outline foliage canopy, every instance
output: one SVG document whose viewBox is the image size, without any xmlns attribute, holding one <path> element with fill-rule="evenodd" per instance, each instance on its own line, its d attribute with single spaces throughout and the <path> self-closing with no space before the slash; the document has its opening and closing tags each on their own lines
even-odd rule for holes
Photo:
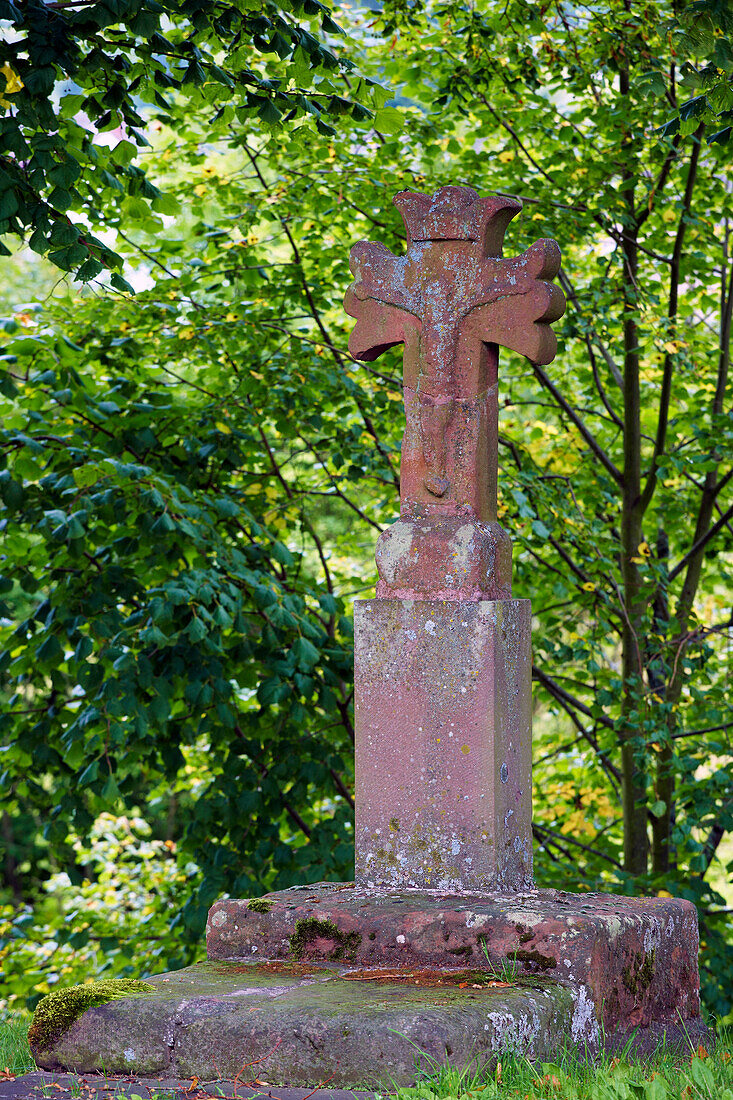
<svg viewBox="0 0 733 1100">
<path fill-rule="evenodd" d="M 108 271 L 113 288 L 131 290 L 117 270 L 122 257 L 95 232 L 178 213 L 178 203 L 150 180 L 140 153 L 151 148 L 146 132 L 153 119 L 184 128 L 187 113 L 197 113 L 209 123 L 211 141 L 218 137 L 236 147 L 241 128 L 254 118 L 271 127 L 283 121 L 325 136 L 334 132 L 332 123 L 344 114 L 363 121 L 372 115 L 365 103 L 385 101 L 378 88 L 372 93 L 330 42 L 342 34 L 322 0 L 298 0 L 224 3 L 220 0 L 51 0 L 27 0 L 23 4 L 1 0 L 0 17 L 9 27 L 0 39 L 0 105 L 6 108 L 0 129 L 0 234 L 28 235 L 30 247 L 84 283 Z"/>
</svg>

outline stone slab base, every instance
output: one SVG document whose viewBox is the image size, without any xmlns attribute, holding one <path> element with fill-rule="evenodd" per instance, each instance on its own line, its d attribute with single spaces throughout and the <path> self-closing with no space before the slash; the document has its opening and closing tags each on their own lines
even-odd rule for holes
<svg viewBox="0 0 733 1100">
<path fill-rule="evenodd" d="M 205 962 L 175 973 L 149 978 L 157 992 L 127 998 L 87 1010 L 51 1048 L 33 1051 L 37 1062 L 43 1069 L 98 1073 L 172 1076 L 207 1081 L 225 1078 L 262 1079 L 273 1085 L 352 1087 L 414 1083 L 419 1069 L 435 1063 L 480 1067 L 507 1049 L 548 1061 L 572 1032 L 574 1000 L 571 990 L 545 979 L 513 985 L 500 984 L 471 971 L 438 971 L 366 972 L 337 964 Z"/>
<path fill-rule="evenodd" d="M 156 991 L 87 1010 L 52 1046 L 33 1052 L 40 1067 L 50 1070 L 219 1080 L 263 1080 L 276 1086 L 365 1088 L 414 1083 L 421 1068 L 445 1064 L 479 1068 L 508 1052 L 551 1061 L 564 1046 L 582 1057 L 592 1056 L 603 1046 L 615 1052 L 629 1043 L 636 1054 L 651 1054 L 660 1043 L 688 1048 L 710 1043 L 710 1033 L 699 1017 L 696 911 L 690 903 L 675 899 L 642 899 L 536 890 L 522 895 L 437 895 L 419 891 L 381 892 L 357 887 L 352 883 L 298 887 L 254 900 L 224 900 L 211 907 L 208 930 L 208 961 L 178 972 L 149 978 Z"/>
<path fill-rule="evenodd" d="M 661 898 L 642 899 L 600 894 L 571 894 L 550 890 L 504 895 L 444 895 L 422 891 L 380 891 L 347 884 L 324 884 L 281 891 L 255 901 L 223 900 L 210 909 L 207 931 L 208 959 L 270 959 L 345 962 L 361 967 L 470 967 L 514 978 L 545 977 L 574 990 L 573 1043 L 597 1049 L 603 1035 L 608 1046 L 622 1045 L 639 1028 L 672 1035 L 681 1027 L 695 1028 L 699 1020 L 698 934 L 696 909 L 686 900 Z"/>
</svg>

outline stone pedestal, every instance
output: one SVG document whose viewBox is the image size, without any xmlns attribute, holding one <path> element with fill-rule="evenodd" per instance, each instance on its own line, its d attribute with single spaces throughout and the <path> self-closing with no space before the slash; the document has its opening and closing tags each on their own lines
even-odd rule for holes
<svg viewBox="0 0 733 1100">
<path fill-rule="evenodd" d="M 527 890 L 532 882 L 531 795 L 531 616 L 529 600 L 475 601 L 377 599 L 355 603 L 356 877 L 359 885 L 421 888 L 444 891 Z"/>
<path fill-rule="evenodd" d="M 638 1054 L 650 1054 L 662 1040 L 669 1051 L 711 1041 L 699 1014 L 696 911 L 691 903 L 677 899 L 637 899 L 604 895 L 575 895 L 549 890 L 477 896 L 358 888 L 353 882 L 291 888 L 253 901 L 229 899 L 215 903 L 208 917 L 206 963 L 148 979 L 156 991 L 89 1009 L 47 1047 L 33 1050 L 39 1066 L 49 1069 L 248 1081 L 257 1076 L 274 1085 L 384 1086 L 413 1084 L 427 1060 L 475 1070 L 511 1053 L 546 1062 L 566 1048 L 581 1058 L 631 1045 Z"/>
<path fill-rule="evenodd" d="M 510 986 L 547 980 L 542 996 L 557 987 L 571 991 L 575 1008 L 572 1023 L 558 1039 L 579 1050 L 597 1051 L 603 1040 L 610 1049 L 623 1044 L 637 1028 L 640 1049 L 652 1049 L 665 1031 L 670 1042 L 686 1030 L 692 1038 L 706 1031 L 699 1018 L 698 932 L 696 907 L 690 902 L 671 898 L 634 898 L 605 894 L 574 894 L 547 889 L 516 893 L 459 896 L 413 890 L 385 891 L 344 884 L 322 884 L 277 892 L 257 901 L 224 900 L 211 907 L 207 929 L 207 952 L 210 960 L 267 959 L 348 963 L 368 983 L 369 975 L 415 975 L 434 969 L 448 971 L 459 967 L 496 975 Z"/>
</svg>

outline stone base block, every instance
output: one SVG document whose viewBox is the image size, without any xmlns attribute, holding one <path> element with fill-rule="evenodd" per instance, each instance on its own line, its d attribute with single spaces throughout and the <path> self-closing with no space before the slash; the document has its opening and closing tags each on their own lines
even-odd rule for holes
<svg viewBox="0 0 733 1100">
<path fill-rule="evenodd" d="M 450 891 L 522 890 L 532 886 L 531 785 L 531 614 L 529 600 L 473 601 L 375 599 L 355 602 L 355 666 L 356 880 L 363 885 Z"/>
<path fill-rule="evenodd" d="M 673 899 L 644 899 L 538 891 L 517 895 L 438 895 L 415 891 L 379 892 L 344 883 L 295 888 L 252 901 L 224 900 L 211 907 L 208 930 L 208 961 L 179 972 L 148 978 L 156 990 L 88 1010 L 49 1048 L 33 1051 L 42 1069 L 185 1078 L 259 1080 L 282 1086 L 376 1087 L 412 1083 L 429 1063 L 478 1068 L 509 1052 L 549 1061 L 565 1046 L 584 1057 L 631 1042 L 635 1051 L 650 1054 L 659 1044 L 693 1046 L 711 1039 L 699 1016 L 696 912 L 690 903 Z"/>
<path fill-rule="evenodd" d="M 513 980 L 540 976 L 571 990 L 574 998 L 572 1043 L 597 1049 L 603 1035 L 610 1046 L 621 1044 L 637 1029 L 672 1033 L 682 1025 L 694 1030 L 699 1020 L 698 928 L 695 906 L 680 899 L 653 898 L 645 899 L 596 894 L 574 895 L 548 889 L 508 895 L 446 895 L 416 891 L 378 891 L 347 884 L 322 884 L 274 893 L 254 902 L 227 900 L 216 903 L 208 914 L 207 945 L 209 959 L 260 958 L 344 962 L 363 968 L 429 968 L 471 967 Z"/>
</svg>

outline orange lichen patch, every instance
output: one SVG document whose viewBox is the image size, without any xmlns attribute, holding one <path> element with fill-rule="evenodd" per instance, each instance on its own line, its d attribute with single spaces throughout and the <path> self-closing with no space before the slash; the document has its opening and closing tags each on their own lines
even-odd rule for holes
<svg viewBox="0 0 733 1100">
<path fill-rule="evenodd" d="M 342 980 L 355 981 L 375 981 L 387 983 L 399 982 L 405 984 L 414 984 L 422 987 L 449 986 L 465 989 L 504 988 L 512 984 L 495 979 L 490 973 L 476 970 L 461 970 L 451 971 L 440 969 L 384 968 L 370 968 L 349 971 L 341 975 Z"/>
<path fill-rule="evenodd" d="M 278 975 L 286 975 L 298 977 L 320 972 L 332 972 L 331 968 L 319 965 L 296 961 L 283 961 L 272 960 L 253 964 L 235 964 L 230 962 L 214 963 L 213 968 L 218 972 L 224 974 L 240 973 L 245 974 Z"/>
</svg>

